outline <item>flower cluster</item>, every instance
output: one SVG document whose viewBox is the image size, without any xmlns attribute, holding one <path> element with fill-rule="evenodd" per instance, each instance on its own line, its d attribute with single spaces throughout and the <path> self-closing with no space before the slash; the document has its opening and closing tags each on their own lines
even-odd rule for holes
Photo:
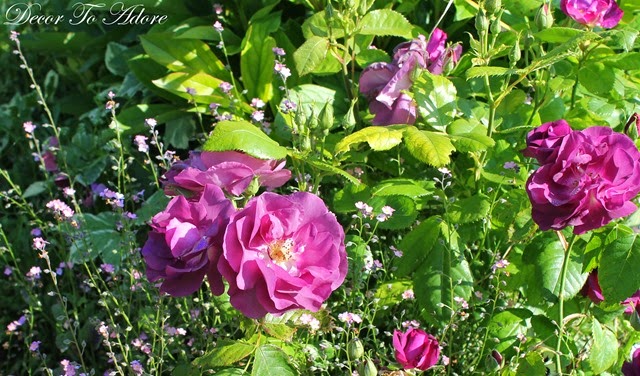
<svg viewBox="0 0 640 376">
<path fill-rule="evenodd" d="M 281 314 L 289 310 L 301 308 L 316 312 L 332 292 L 342 284 L 347 272 L 347 259 L 345 250 L 343 229 L 321 199 L 311 193 L 299 192 L 286 196 L 268 192 L 253 198 L 240 210 L 236 210 L 231 200 L 226 197 L 223 190 L 231 194 L 242 194 L 253 179 L 270 188 L 285 184 L 291 173 L 284 169 L 284 162 L 264 161 L 236 152 L 206 153 L 192 153 L 189 161 L 175 166 L 169 171 L 165 188 L 169 194 L 187 190 L 191 195 L 173 197 L 166 209 L 152 218 L 152 230 L 142 251 L 147 267 L 147 276 L 151 282 L 163 279 L 160 290 L 174 296 L 186 296 L 198 290 L 206 275 L 212 292 L 217 296 L 224 292 L 223 277 L 227 282 L 231 304 L 249 318 L 259 318 L 268 314 Z"/>
<path fill-rule="evenodd" d="M 637 207 L 631 200 L 640 192 L 640 153 L 632 140 L 626 135 L 615 132 L 608 127 L 594 126 L 581 131 L 573 131 L 564 119 L 554 122 L 546 123 L 531 131 L 527 137 L 527 147 L 523 152 L 524 156 L 535 157 L 541 166 L 529 178 L 526 184 L 526 189 L 532 204 L 532 218 L 542 230 L 554 229 L 559 230 L 569 226 L 574 226 L 573 233 L 578 234 L 604 226 L 614 219 L 626 216 L 634 212 Z"/>
<path fill-rule="evenodd" d="M 373 63 L 363 71 L 360 80 L 360 92 L 367 96 L 369 100 L 369 109 L 375 116 L 372 122 L 374 125 L 413 124 L 416 120 L 416 106 L 410 95 L 405 92 L 410 89 L 413 83 L 414 71 L 418 69 L 425 69 L 434 74 L 442 74 L 447 66 L 454 64 L 459 60 L 462 50 L 461 45 L 445 47 L 447 36 L 445 32 L 436 28 L 428 41 L 422 36 L 409 42 L 402 43 L 394 49 L 394 56 L 391 63 L 381 62 Z"/>
<path fill-rule="evenodd" d="M 623 11 L 620 9 L 615 0 L 561 0 L 560 5 L 561 9 L 565 14 L 579 23 L 591 27 L 597 26 L 604 28 L 613 28 L 619 23 L 623 16 Z"/>
</svg>

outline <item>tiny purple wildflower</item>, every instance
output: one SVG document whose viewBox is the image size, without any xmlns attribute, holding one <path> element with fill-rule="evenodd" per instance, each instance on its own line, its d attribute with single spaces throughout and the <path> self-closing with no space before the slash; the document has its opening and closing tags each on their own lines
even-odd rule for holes
<svg viewBox="0 0 640 376">
<path fill-rule="evenodd" d="M 131 362 L 130 366 L 135 375 L 141 375 L 144 373 L 144 369 L 142 365 L 138 360 L 135 360 Z"/>
<path fill-rule="evenodd" d="M 251 102 L 251 106 L 257 109 L 263 108 L 265 105 L 264 101 L 263 101 L 259 98 L 253 98 Z"/>
<path fill-rule="evenodd" d="M 264 120 L 264 112 L 265 111 L 257 110 L 253 112 L 251 116 L 254 121 L 256 122 L 260 122 Z"/>
<path fill-rule="evenodd" d="M 38 266 L 34 266 L 30 268 L 29 272 L 26 273 L 27 278 L 31 280 L 35 280 L 40 278 L 40 275 L 42 271 L 40 267 Z"/>
<path fill-rule="evenodd" d="M 415 295 L 413 290 L 412 289 L 408 289 L 402 293 L 402 298 L 405 300 L 411 300 L 415 298 Z"/>
<path fill-rule="evenodd" d="M 10 35 L 9 37 L 11 41 L 15 42 L 19 42 L 18 36 L 21 34 L 15 31 L 10 31 Z"/>
<path fill-rule="evenodd" d="M 296 103 L 288 99 L 286 99 L 282 101 L 281 108 L 282 112 L 286 114 L 292 111 L 295 111 L 297 107 Z"/>
<path fill-rule="evenodd" d="M 284 49 L 279 47 L 273 47 L 272 50 L 275 55 L 281 57 L 286 55 L 286 53 Z"/>
<path fill-rule="evenodd" d="M 110 274 L 114 273 L 115 269 L 113 265 L 106 263 L 104 263 L 100 265 L 100 269 L 104 272 L 108 274 Z"/>
<path fill-rule="evenodd" d="M 194 96 L 197 93 L 195 89 L 190 87 L 187 87 L 186 90 L 186 92 L 190 95 Z"/>
<path fill-rule="evenodd" d="M 223 13 L 223 9 L 224 10 L 222 5 L 218 3 L 216 3 L 212 5 L 216 14 L 219 15 Z"/>
<path fill-rule="evenodd" d="M 23 125 L 24 131 L 28 134 L 32 135 L 35 129 L 36 129 L 36 125 L 31 122 L 32 121 L 26 121 L 28 122 L 24 122 Z"/>
<path fill-rule="evenodd" d="M 291 72 L 289 68 L 284 64 L 278 61 L 275 61 L 274 71 L 278 73 L 285 79 L 291 76 Z"/>
<path fill-rule="evenodd" d="M 352 313 L 348 312 L 343 312 L 338 315 L 338 319 L 342 322 L 344 322 L 350 325 L 353 323 L 361 323 L 362 321 L 362 317 L 357 314 Z"/>
<path fill-rule="evenodd" d="M 151 128 L 152 129 L 154 129 L 157 124 L 157 121 L 153 118 L 148 118 L 146 119 L 145 120 L 145 124 Z"/>
<path fill-rule="evenodd" d="M 41 341 L 34 341 L 30 344 L 29 349 L 30 351 L 34 352 L 38 351 L 39 347 L 41 343 Z"/>
<path fill-rule="evenodd" d="M 70 187 L 65 187 L 63 190 L 63 194 L 68 197 L 73 197 L 76 192 L 75 189 L 74 189 Z"/>
<path fill-rule="evenodd" d="M 222 25 L 219 21 L 215 21 L 214 25 L 213 23 L 213 28 L 218 32 L 220 33 L 224 31 L 224 27 Z"/>
<path fill-rule="evenodd" d="M 59 215 L 65 218 L 71 218 L 75 214 L 73 210 L 65 203 L 57 199 L 56 199 L 49 201 L 46 205 L 47 208 L 51 210 L 57 215 Z"/>
<path fill-rule="evenodd" d="M 37 237 L 33 239 L 33 246 L 36 250 L 43 251 L 44 251 L 47 244 L 49 244 L 50 243 L 44 240 L 44 239 L 40 237 Z"/>
<path fill-rule="evenodd" d="M 149 138 L 143 135 L 136 135 L 134 138 L 134 143 L 137 147 L 140 152 L 146 153 L 149 151 L 149 147 L 145 141 Z"/>
<path fill-rule="evenodd" d="M 9 276 L 13 274 L 13 268 L 10 266 L 6 265 L 3 273 L 5 276 Z"/>
<path fill-rule="evenodd" d="M 228 94 L 229 94 L 231 90 L 233 87 L 230 83 L 226 82 L 223 82 L 219 84 L 219 88 L 221 89 L 223 93 Z"/>
</svg>

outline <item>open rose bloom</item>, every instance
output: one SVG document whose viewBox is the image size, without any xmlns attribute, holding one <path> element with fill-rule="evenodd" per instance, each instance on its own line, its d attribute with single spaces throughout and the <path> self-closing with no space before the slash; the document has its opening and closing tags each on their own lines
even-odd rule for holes
<svg viewBox="0 0 640 376">
<path fill-rule="evenodd" d="M 285 196 L 267 192 L 253 199 L 233 217 L 226 231 L 222 254 L 217 267 L 229 284 L 230 303 L 247 317 L 259 319 L 268 313 L 280 314 L 288 310 L 299 308 L 317 311 L 332 292 L 341 285 L 347 272 L 347 258 L 345 250 L 343 229 L 320 198 L 310 193 L 300 192 Z"/>
<path fill-rule="evenodd" d="M 198 201 L 188 201 L 182 196 L 175 197 L 169 203 L 166 209 L 153 217 L 149 237 L 142 249 L 142 254 L 147 265 L 147 277 L 152 282 L 162 279 L 161 291 L 177 297 L 190 295 L 199 289 L 206 274 L 213 293 L 219 296 L 224 290 L 222 279 L 215 265 L 222 251 L 223 234 L 231 216 L 235 210 L 232 204 L 224 195 L 220 188 L 214 185 L 206 185 Z"/>
<path fill-rule="evenodd" d="M 571 131 L 565 134 L 565 128 L 556 127 L 552 133 L 549 124 L 545 124 L 532 132 L 527 140 L 528 148 L 524 151 L 534 155 L 542 165 L 529 178 L 526 184 L 526 189 L 532 204 L 532 218 L 542 230 L 559 230 L 569 226 L 574 226 L 573 233 L 578 234 L 604 226 L 614 219 L 626 216 L 634 212 L 637 207 L 632 201 L 640 191 L 640 153 L 631 139 L 626 135 L 615 132 L 608 127 L 594 126 L 581 131 Z"/>
<path fill-rule="evenodd" d="M 411 97 L 404 91 L 409 91 L 413 83 L 414 72 L 417 68 L 428 70 L 434 74 L 441 74 L 448 63 L 456 63 L 459 59 L 463 48 L 459 45 L 445 47 L 447 36 L 441 29 L 435 29 L 428 42 L 424 36 L 401 44 L 394 49 L 394 57 L 391 63 L 381 62 L 373 63 L 362 72 L 359 83 L 359 91 L 369 98 L 369 109 L 375 116 L 372 122 L 374 125 L 413 124 L 416 120 L 416 106 Z"/>
<path fill-rule="evenodd" d="M 620 9 L 615 0 L 561 0 L 560 5 L 561 9 L 565 14 L 579 23 L 591 27 L 597 26 L 604 28 L 613 28 L 619 23 L 623 16 L 623 11 Z"/>
<path fill-rule="evenodd" d="M 405 332 L 395 330 L 393 336 L 393 345 L 396 359 L 404 369 L 412 369 L 416 368 L 423 371 L 428 369 L 435 365 L 438 361 L 440 353 L 439 343 L 436 338 L 420 329 L 410 328 Z"/>
<path fill-rule="evenodd" d="M 255 177 L 260 185 L 272 189 L 284 185 L 291 177 L 291 170 L 284 169 L 285 161 L 267 160 L 258 159 L 243 153 L 234 151 L 214 152 L 192 152 L 189 159 L 175 163 L 165 175 L 164 188 L 166 194 L 174 195 L 180 192 L 191 192 L 191 194 L 199 195 L 207 184 L 215 184 L 231 195 L 241 196 Z"/>
</svg>

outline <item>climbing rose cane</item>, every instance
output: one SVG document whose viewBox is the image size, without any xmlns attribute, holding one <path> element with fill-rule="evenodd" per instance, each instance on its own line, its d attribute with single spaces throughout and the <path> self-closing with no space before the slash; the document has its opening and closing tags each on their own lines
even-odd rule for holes
<svg viewBox="0 0 640 376">
<path fill-rule="evenodd" d="M 615 0 L 561 0 L 560 5 L 561 9 L 565 14 L 579 23 L 591 27 L 597 26 L 608 29 L 617 26 L 623 16 L 623 11 L 620 9 Z"/>
<path fill-rule="evenodd" d="M 559 230 L 569 226 L 574 226 L 574 235 L 604 226 L 614 219 L 626 216 L 634 212 L 637 207 L 632 201 L 640 191 L 640 153 L 634 143 L 628 136 L 612 131 L 609 127 L 594 126 L 581 131 L 573 131 L 563 137 L 560 143 L 555 143 L 551 146 L 553 158 L 538 158 L 546 162 L 530 176 L 526 184 L 526 189 L 532 205 L 532 218 L 542 230 Z"/>
<path fill-rule="evenodd" d="M 424 371 L 435 365 L 438 361 L 440 353 L 439 343 L 432 335 L 425 332 L 423 330 L 410 327 L 405 333 L 395 330 L 393 337 L 393 345 L 396 359 L 404 369 L 411 369 L 416 368 Z"/>
<path fill-rule="evenodd" d="M 243 153 L 234 151 L 214 152 L 192 152 L 187 160 L 175 163 L 165 175 L 164 186 L 165 193 L 169 195 L 175 195 L 179 192 L 191 192 L 197 198 L 206 184 L 215 184 L 227 192 L 235 196 L 240 196 L 249 186 L 253 179 L 257 178 L 259 184 L 270 189 L 282 186 L 291 178 L 291 170 L 284 169 L 285 161 L 267 160 L 258 159 Z"/>
<path fill-rule="evenodd" d="M 232 203 L 226 198 L 220 188 L 214 185 L 205 185 L 203 194 L 198 201 L 189 201 L 183 196 L 176 197 L 171 200 L 164 211 L 154 216 L 151 225 L 153 229 L 142 249 L 142 254 L 147 265 L 147 277 L 152 282 L 164 278 L 160 291 L 177 297 L 190 295 L 199 289 L 205 275 L 207 275 L 212 292 L 219 296 L 224 290 L 222 279 L 216 268 L 216 264 L 222 250 L 223 235 L 230 217 L 235 211 Z"/>
<path fill-rule="evenodd" d="M 332 292 L 341 285 L 347 272 L 347 259 L 344 242 L 344 232 L 333 213 L 329 212 L 323 201 L 312 193 L 300 192 L 285 196 L 267 192 L 251 200 L 230 220 L 224 239 L 223 254 L 218 263 L 218 268 L 229 284 L 230 303 L 246 316 L 252 318 L 260 318 L 269 313 L 277 315 L 292 309 L 300 308 L 317 311 Z"/>
</svg>

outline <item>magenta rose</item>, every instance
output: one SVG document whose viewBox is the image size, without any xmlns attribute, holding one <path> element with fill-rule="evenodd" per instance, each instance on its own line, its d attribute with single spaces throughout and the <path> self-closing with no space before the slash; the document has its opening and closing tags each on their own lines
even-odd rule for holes
<svg viewBox="0 0 640 376">
<path fill-rule="evenodd" d="M 582 295 L 590 298 L 592 302 L 597 304 L 605 300 L 604 299 L 601 288 L 599 284 L 597 270 L 593 270 L 589 275 L 586 282 L 581 291 Z"/>
<path fill-rule="evenodd" d="M 618 24 L 623 16 L 623 11 L 620 9 L 615 0 L 561 0 L 560 5 L 561 9 L 565 14 L 579 23 L 591 27 L 598 26 L 604 28 L 613 28 Z"/>
<path fill-rule="evenodd" d="M 581 131 L 574 131 L 564 137 L 557 149 L 556 160 L 543 165 L 530 176 L 526 184 L 526 189 L 532 205 L 532 218 L 542 230 L 554 229 L 559 230 L 569 226 L 574 226 L 573 233 L 578 234 L 604 226 L 612 220 L 629 215 L 636 210 L 636 205 L 631 201 L 640 191 L 640 153 L 631 139 L 623 134 L 617 133 L 606 127 L 595 126 Z"/>
<path fill-rule="evenodd" d="M 640 348 L 636 348 L 633 353 L 631 362 L 624 362 L 621 370 L 624 376 L 640 376 Z"/>
<path fill-rule="evenodd" d="M 362 72 L 359 82 L 359 90 L 369 99 L 369 109 L 375 116 L 372 125 L 413 124 L 416 120 L 416 106 L 411 97 L 404 92 L 411 90 L 414 72 L 417 68 L 428 70 L 434 74 L 441 74 L 444 68 L 449 62 L 454 63 L 459 60 L 461 53 L 461 46 L 445 47 L 447 35 L 441 30 L 436 28 L 428 42 L 424 36 L 401 44 L 394 49 L 394 57 L 391 63 L 381 62 L 373 63 Z"/>
<path fill-rule="evenodd" d="M 423 371 L 428 369 L 435 365 L 438 361 L 440 353 L 439 343 L 436 338 L 422 330 L 410 327 L 405 333 L 395 330 L 393 337 L 393 345 L 396 359 L 404 369 L 412 369 L 416 368 Z"/>
<path fill-rule="evenodd" d="M 566 121 L 561 119 L 557 121 L 545 123 L 529 132 L 526 139 L 527 148 L 522 151 L 523 155 L 529 157 L 536 158 L 541 165 L 554 161 L 556 159 L 558 148 L 565 136 L 572 132 L 572 130 Z"/>
<path fill-rule="evenodd" d="M 173 296 L 188 296 L 199 289 L 206 274 L 213 293 L 219 296 L 224 290 L 221 276 L 215 267 L 222 250 L 224 231 L 235 209 L 219 187 L 209 184 L 204 187 L 204 192 L 197 201 L 189 201 L 183 196 L 174 197 L 163 211 L 154 216 L 151 223 L 152 229 L 141 251 L 147 266 L 147 276 L 151 283 L 164 278 L 160 290 Z"/>
<path fill-rule="evenodd" d="M 218 269 L 229 284 L 230 303 L 246 316 L 252 318 L 261 318 L 268 313 L 277 314 L 300 308 L 317 311 L 332 292 L 341 285 L 347 272 L 347 259 L 344 242 L 344 231 L 333 213 L 329 212 L 323 201 L 312 193 L 300 192 L 285 196 L 267 192 L 249 201 L 245 207 L 234 215 L 226 230 L 223 248 L 223 254 L 218 263 Z"/>
<path fill-rule="evenodd" d="M 630 297 L 626 299 L 621 303 L 625 308 L 624 314 L 631 314 L 635 311 L 639 316 L 640 314 L 640 290 L 638 290 Z"/>
<path fill-rule="evenodd" d="M 266 160 L 258 159 L 243 153 L 234 151 L 214 152 L 191 152 L 189 159 L 175 163 L 165 175 L 164 186 L 165 194 L 174 195 L 180 192 L 189 192 L 197 197 L 202 191 L 206 184 L 215 184 L 232 195 L 239 196 L 246 190 L 255 177 L 260 185 L 272 189 L 284 185 L 291 177 L 291 171 L 284 168 L 286 161 Z"/>
</svg>

